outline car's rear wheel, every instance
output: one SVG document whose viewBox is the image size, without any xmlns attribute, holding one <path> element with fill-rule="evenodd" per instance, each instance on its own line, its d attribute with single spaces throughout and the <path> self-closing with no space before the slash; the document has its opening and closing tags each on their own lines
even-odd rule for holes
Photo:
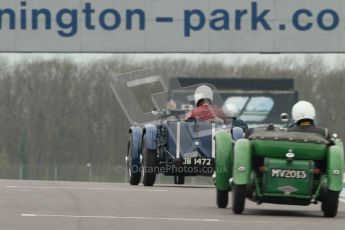
<svg viewBox="0 0 345 230">
<path fill-rule="evenodd" d="M 325 217 L 334 217 L 337 215 L 339 199 L 339 192 L 329 190 L 328 188 L 326 193 L 323 199 L 322 207 L 322 211 L 323 211 Z"/>
<path fill-rule="evenodd" d="M 218 189 L 216 189 L 217 193 L 216 196 L 217 202 L 217 206 L 220 208 L 225 208 L 229 205 L 228 204 L 229 191 L 222 191 Z"/>
<path fill-rule="evenodd" d="M 183 185 L 185 182 L 185 176 L 179 175 L 175 176 L 174 177 L 174 184 L 178 184 Z"/>
<path fill-rule="evenodd" d="M 245 204 L 246 189 L 246 185 L 239 185 L 233 184 L 232 191 L 232 199 L 233 205 L 232 209 L 235 214 L 242 214 L 244 210 Z"/>
<path fill-rule="evenodd" d="M 327 191 L 328 189 L 326 185 L 322 186 L 322 187 L 320 191 L 321 193 L 320 197 L 321 205 L 321 211 L 324 212 L 325 210 L 325 203 L 327 203 L 323 201 L 325 201 L 326 194 L 327 196 Z"/>
<path fill-rule="evenodd" d="M 135 165 L 132 165 L 132 158 L 131 153 L 133 146 L 133 144 L 132 135 L 130 135 L 128 143 L 127 154 L 127 161 L 128 179 L 130 185 L 137 185 L 140 183 L 141 177 L 141 171 L 139 167 Z"/>
<path fill-rule="evenodd" d="M 142 150 L 143 158 L 143 185 L 146 186 L 153 186 L 154 183 L 156 178 L 156 172 L 155 168 L 156 162 L 156 152 L 147 148 L 145 142 L 145 137 L 144 137 Z"/>
</svg>

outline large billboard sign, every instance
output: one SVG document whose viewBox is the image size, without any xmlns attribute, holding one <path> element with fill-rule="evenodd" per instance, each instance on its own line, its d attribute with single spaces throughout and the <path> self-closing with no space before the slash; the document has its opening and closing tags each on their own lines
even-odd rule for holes
<svg viewBox="0 0 345 230">
<path fill-rule="evenodd" d="M 339 0 L 165 0 L 0 0 L 0 52 L 133 52 L 142 53 L 179 52 L 200 53 L 239 52 L 243 53 L 258 52 L 276 53 L 285 52 L 345 52 L 345 0 Z"/>
</svg>

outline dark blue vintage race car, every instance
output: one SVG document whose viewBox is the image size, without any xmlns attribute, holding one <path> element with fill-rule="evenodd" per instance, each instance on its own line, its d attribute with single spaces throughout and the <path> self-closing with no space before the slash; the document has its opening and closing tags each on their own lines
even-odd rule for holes
<svg viewBox="0 0 345 230">
<path fill-rule="evenodd" d="M 174 176 L 174 180 L 175 184 L 184 184 L 185 176 L 194 176 L 199 175 L 206 176 L 210 176 L 214 173 L 215 163 L 215 146 L 214 137 L 218 129 L 228 129 L 227 126 L 217 121 L 208 122 L 188 121 L 180 121 L 176 119 L 169 119 L 167 112 L 163 112 L 161 118 L 157 124 L 148 124 L 143 127 L 137 126 L 130 127 L 128 145 L 127 162 L 129 173 L 129 181 L 131 185 L 138 185 L 142 177 L 144 186 L 151 186 L 155 183 L 156 174 L 160 173 L 170 176 Z"/>
<path fill-rule="evenodd" d="M 194 99 L 194 94 L 196 89 L 200 85 L 195 85 L 183 87 L 171 77 L 166 79 L 157 74 L 156 69 L 149 69 L 141 71 L 135 71 L 124 74 L 117 75 L 113 80 L 111 86 L 114 93 L 130 124 L 128 146 L 126 157 L 130 185 L 138 185 L 143 177 L 144 186 L 152 186 L 158 173 L 170 176 L 174 176 L 175 184 L 184 184 L 185 176 L 209 176 L 213 175 L 215 167 L 215 142 L 214 137 L 220 130 L 234 133 L 231 124 L 225 125 L 223 121 L 215 120 L 208 122 L 202 122 L 194 120 L 184 121 L 185 114 L 195 106 Z M 222 107 L 223 101 L 214 86 L 209 85 L 213 90 L 213 99 L 212 104 Z M 243 130 L 240 128 L 239 132 L 235 132 L 238 137 L 243 137 Z M 152 111 L 153 108 L 159 111 Z"/>
</svg>

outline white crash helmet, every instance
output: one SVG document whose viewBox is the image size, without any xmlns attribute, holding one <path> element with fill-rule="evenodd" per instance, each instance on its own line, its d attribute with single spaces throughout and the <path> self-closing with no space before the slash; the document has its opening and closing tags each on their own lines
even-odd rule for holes
<svg viewBox="0 0 345 230">
<path fill-rule="evenodd" d="M 199 101 L 203 99 L 207 99 L 211 101 L 212 103 L 213 99 L 213 94 L 212 89 L 208 86 L 204 85 L 200 85 L 195 91 L 194 96 L 194 101 L 196 105 L 197 105 Z"/>
<path fill-rule="evenodd" d="M 299 101 L 293 106 L 292 111 L 292 117 L 293 119 L 296 123 L 300 121 L 300 120 L 307 119 L 314 121 L 315 120 L 316 112 L 314 107 L 310 102 L 304 101 Z"/>
<path fill-rule="evenodd" d="M 229 99 L 227 99 L 224 104 L 222 108 L 223 111 L 226 117 L 237 118 L 238 118 L 239 114 L 239 110 L 237 106 L 229 101 Z"/>
</svg>

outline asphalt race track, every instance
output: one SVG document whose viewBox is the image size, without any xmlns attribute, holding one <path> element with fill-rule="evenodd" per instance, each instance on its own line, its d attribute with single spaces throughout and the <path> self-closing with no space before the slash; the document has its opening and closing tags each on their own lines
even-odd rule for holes
<svg viewBox="0 0 345 230">
<path fill-rule="evenodd" d="M 215 189 L 210 187 L 172 186 L 160 186 L 148 187 L 109 183 L 82 183 L 68 182 L 0 180 L 0 230 L 90 230 L 139 229 L 143 230 L 150 229 L 191 229 L 195 230 L 208 229 L 225 229 L 248 230 L 253 229 L 257 230 L 266 229 L 310 229 L 315 230 L 334 229 L 344 229 L 345 219 L 345 203 L 340 203 L 339 212 L 336 218 L 324 218 L 320 209 L 320 204 L 305 207 L 295 206 L 282 206 L 266 204 L 258 205 L 249 201 L 246 202 L 246 209 L 244 215 L 234 215 L 230 208 L 224 209 L 217 209 L 215 201 Z"/>
</svg>

